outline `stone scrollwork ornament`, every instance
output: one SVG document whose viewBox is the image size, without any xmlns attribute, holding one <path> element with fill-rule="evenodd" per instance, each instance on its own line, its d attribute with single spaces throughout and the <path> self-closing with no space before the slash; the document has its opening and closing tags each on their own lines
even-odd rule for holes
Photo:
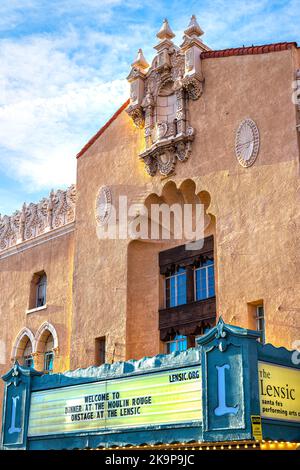
<svg viewBox="0 0 300 470">
<path fill-rule="evenodd" d="M 179 142 L 176 146 L 176 157 L 177 157 L 179 161 L 185 161 L 189 158 L 191 151 L 191 142 L 188 142 L 188 144 L 182 143 L 184 142 Z"/>
<path fill-rule="evenodd" d="M 141 129 L 144 128 L 145 122 L 144 114 L 143 109 L 139 106 L 130 106 L 127 110 L 127 112 L 132 119 L 136 127 Z"/>
<path fill-rule="evenodd" d="M 203 84 L 197 78 L 188 76 L 183 79 L 183 86 L 184 88 L 187 92 L 190 99 L 195 100 L 199 99 L 201 97 L 203 90 Z"/>
<path fill-rule="evenodd" d="M 195 133 L 189 122 L 189 101 L 199 99 L 203 92 L 203 77 L 200 53 L 209 49 L 198 37 L 204 34 L 193 15 L 185 32 L 184 42 L 181 47 L 177 47 L 172 41 L 175 36 L 170 27 L 168 21 L 164 20 L 163 24 L 157 35 L 159 42 L 155 47 L 157 53 L 149 68 L 141 50 L 132 65 L 132 69 L 128 77 L 131 89 L 131 100 L 127 112 L 137 127 L 144 128 L 145 149 L 139 154 L 140 159 L 144 162 L 147 173 L 151 176 L 155 176 L 158 172 L 164 176 L 172 174 L 175 170 L 177 160 L 184 163 L 190 156 Z"/>
<path fill-rule="evenodd" d="M 158 167 L 159 170 L 162 175 L 166 175 L 170 174 L 174 171 L 176 162 L 176 158 L 172 150 L 173 149 L 164 149 L 163 151 L 158 153 L 156 158 Z"/>
<path fill-rule="evenodd" d="M 158 165 L 157 164 L 157 160 L 150 156 L 146 156 L 144 160 L 145 166 L 146 171 L 149 176 L 153 176 L 156 174 Z"/>
<path fill-rule="evenodd" d="M 157 138 L 159 139 L 163 138 L 166 134 L 168 129 L 168 123 L 166 122 L 162 122 L 157 125 Z"/>
</svg>

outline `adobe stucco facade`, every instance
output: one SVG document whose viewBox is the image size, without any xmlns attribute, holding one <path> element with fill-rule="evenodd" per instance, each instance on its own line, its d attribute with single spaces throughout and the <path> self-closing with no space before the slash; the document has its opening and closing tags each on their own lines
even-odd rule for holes
<svg viewBox="0 0 300 470">
<path fill-rule="evenodd" d="M 295 340 L 300 339 L 299 154 L 298 109 L 292 98 L 292 88 L 300 62 L 300 51 L 294 43 L 277 50 L 249 48 L 248 53 L 230 51 L 222 57 L 212 52 L 203 52 L 200 59 L 204 82 L 200 99 L 188 101 L 189 121 L 196 132 L 188 161 L 177 162 L 175 170 L 169 175 L 147 175 L 144 163 L 138 156 L 145 148 L 144 129 L 135 127 L 130 117 L 123 108 L 101 134 L 88 144 L 77 160 L 76 202 L 76 220 L 64 225 L 66 233 L 62 231 L 59 237 L 54 236 L 61 229 L 57 228 L 44 234 L 44 244 L 21 242 L 15 250 L 11 247 L 2 250 L 0 256 L 0 319 L 1 339 L 5 345 L 4 358 L 0 367 L 1 374 L 9 369 L 14 358 L 12 353 L 19 333 L 25 326 L 35 335 L 46 321 L 56 329 L 58 343 L 55 352 L 54 371 L 90 366 L 95 360 L 95 338 L 106 337 L 106 358 L 108 362 L 154 355 L 164 351 L 158 328 L 159 309 L 163 307 L 163 290 L 158 259 L 159 252 L 183 244 L 185 240 L 170 241 L 116 240 L 100 240 L 96 234 L 95 203 L 100 187 L 110 187 L 113 204 L 117 202 L 119 194 L 128 196 L 128 204 L 139 202 L 164 202 L 170 205 L 175 202 L 204 202 L 207 215 L 205 236 L 214 235 L 215 284 L 216 292 L 216 317 L 223 316 L 225 322 L 255 329 L 252 306 L 263 301 L 266 321 L 266 341 L 290 349 Z M 251 118 L 259 128 L 260 146 L 256 161 L 249 167 L 241 167 L 235 155 L 236 130 L 245 118 Z M 31 279 L 35 272 L 47 272 L 47 307 L 27 314 Z M 39 365 L 39 353 L 37 345 L 35 365 Z"/>
</svg>

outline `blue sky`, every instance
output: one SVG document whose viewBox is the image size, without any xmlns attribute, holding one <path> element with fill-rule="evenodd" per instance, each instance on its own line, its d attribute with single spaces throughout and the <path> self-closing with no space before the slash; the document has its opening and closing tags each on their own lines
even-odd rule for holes
<svg viewBox="0 0 300 470">
<path fill-rule="evenodd" d="M 142 47 L 148 62 L 153 58 L 156 41 L 155 35 L 161 25 L 163 18 L 167 17 L 173 30 L 176 34 L 175 43 L 180 44 L 183 32 L 192 14 L 196 14 L 199 24 L 205 32 L 203 41 L 214 49 L 286 41 L 300 41 L 300 0 L 257 1 L 225 0 L 198 1 L 93 0 L 0 0 L 0 214 L 9 214 L 20 208 L 23 202 L 37 201 L 52 189 L 63 188 L 75 181 L 76 161 L 75 155 L 86 142 L 128 97 L 127 75 L 138 48 Z"/>
</svg>

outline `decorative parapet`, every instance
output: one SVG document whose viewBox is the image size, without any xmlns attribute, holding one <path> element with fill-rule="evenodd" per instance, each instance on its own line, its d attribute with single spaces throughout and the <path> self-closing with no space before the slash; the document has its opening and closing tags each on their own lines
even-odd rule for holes
<svg viewBox="0 0 300 470">
<path fill-rule="evenodd" d="M 76 189 L 75 185 L 71 185 L 67 190 L 63 190 L 51 191 L 49 198 L 43 198 L 38 204 L 31 203 L 28 205 L 24 204 L 21 211 L 17 211 L 11 216 L 0 216 L 0 253 L 7 249 L 29 240 L 31 240 L 41 235 L 69 224 L 75 220 L 75 209 Z"/>
<path fill-rule="evenodd" d="M 144 128 L 145 150 L 138 155 L 144 162 L 148 175 L 155 176 L 158 170 L 162 175 L 168 175 L 174 172 L 177 161 L 186 161 L 190 155 L 195 132 L 189 122 L 188 106 L 190 100 L 198 100 L 202 94 L 204 79 L 201 66 L 201 53 L 210 49 L 198 38 L 204 34 L 193 15 L 185 32 L 183 43 L 180 48 L 171 41 L 175 36 L 166 19 L 157 35 L 159 42 L 154 48 L 157 52 L 150 68 L 140 48 L 137 57 L 127 78 L 130 84 L 130 106 L 126 109 L 137 128 Z"/>
</svg>

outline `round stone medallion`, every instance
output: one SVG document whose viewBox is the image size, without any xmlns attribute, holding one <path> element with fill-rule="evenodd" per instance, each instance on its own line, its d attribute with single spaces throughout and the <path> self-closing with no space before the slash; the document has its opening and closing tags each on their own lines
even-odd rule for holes
<svg viewBox="0 0 300 470">
<path fill-rule="evenodd" d="M 250 167 L 255 161 L 258 155 L 260 142 L 260 137 L 258 128 L 256 124 L 253 120 L 248 118 L 242 121 L 238 128 L 236 135 L 235 150 L 236 156 L 241 166 L 246 167 Z"/>
<path fill-rule="evenodd" d="M 157 158 L 157 162 L 158 168 L 161 174 L 164 175 L 168 175 L 174 171 L 175 165 L 175 161 L 176 163 L 175 157 L 170 150 L 164 150 L 163 152 L 159 153 L 158 154 L 156 158 Z"/>
</svg>

